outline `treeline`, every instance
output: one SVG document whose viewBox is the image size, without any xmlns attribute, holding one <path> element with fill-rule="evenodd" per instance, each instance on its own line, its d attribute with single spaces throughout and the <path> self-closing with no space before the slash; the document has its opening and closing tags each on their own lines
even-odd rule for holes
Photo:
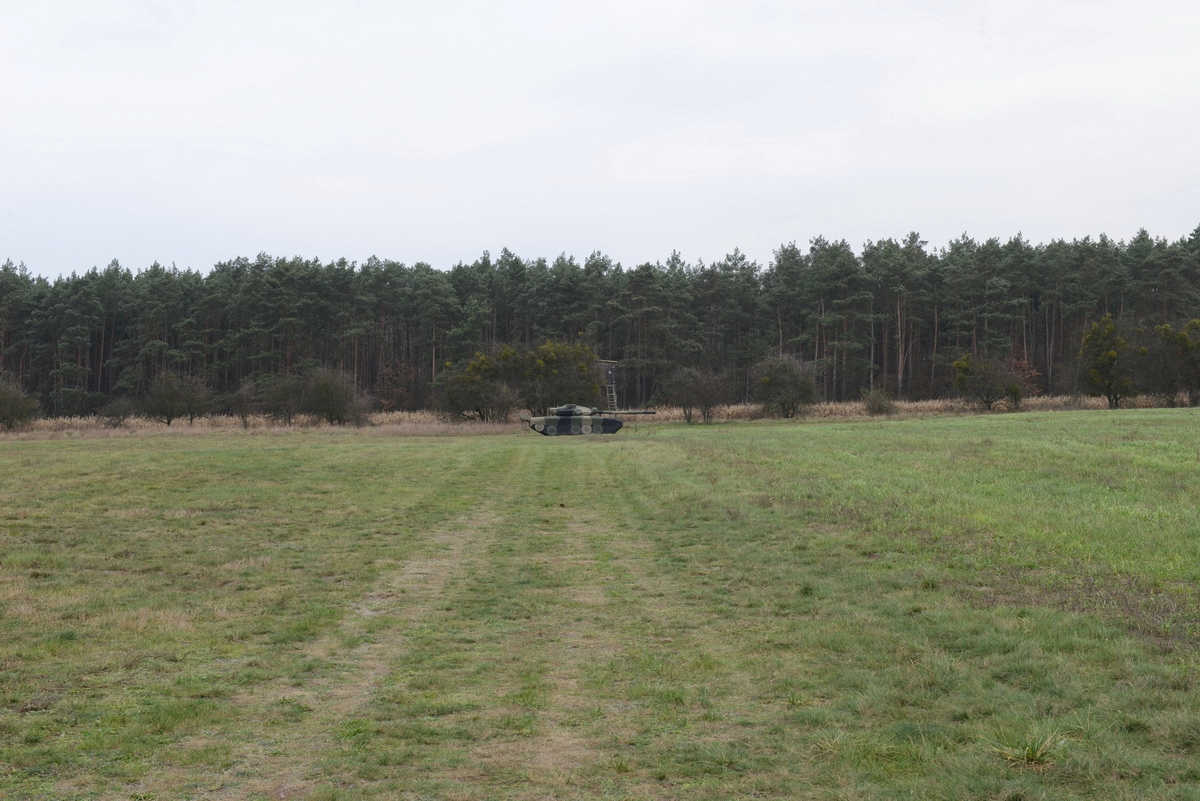
<svg viewBox="0 0 1200 801">
<path fill-rule="evenodd" d="M 664 262 L 625 268 L 598 252 L 586 258 L 525 259 L 506 250 L 446 270 L 373 258 L 362 264 L 261 256 L 220 263 L 206 274 L 154 265 L 136 274 L 118 264 L 49 281 L 7 261 L 0 269 L 0 368 L 54 415 L 89 414 L 116 396 L 144 397 L 155 378 L 166 373 L 201 380 L 217 395 L 231 396 L 249 383 L 323 368 L 339 372 L 387 408 L 429 408 L 437 375 L 506 345 L 522 353 L 548 341 L 587 346 L 604 358 L 619 360 L 619 401 L 624 407 L 648 404 L 676 369 L 689 368 L 723 376 L 731 402 L 751 398 L 753 367 L 767 357 L 792 354 L 811 364 L 821 400 L 856 400 L 864 390 L 881 390 L 904 400 L 954 395 L 957 361 L 965 355 L 1014 363 L 1044 393 L 1086 391 L 1086 373 L 1078 359 L 1085 332 L 1108 314 L 1133 341 L 1165 323 L 1179 329 L 1200 315 L 1200 229 L 1174 243 L 1141 231 L 1126 243 L 1105 237 L 1032 244 L 1018 235 L 1005 242 L 961 237 L 934 251 L 918 235 L 867 242 L 858 253 L 846 242 L 814 238 L 806 249 L 784 244 L 764 266 L 735 251 L 716 263 L 688 263 L 675 253 Z"/>
</svg>

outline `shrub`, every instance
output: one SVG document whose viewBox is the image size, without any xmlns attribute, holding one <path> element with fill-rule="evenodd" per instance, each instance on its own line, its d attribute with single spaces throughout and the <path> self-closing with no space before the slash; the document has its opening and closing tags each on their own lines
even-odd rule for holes
<svg viewBox="0 0 1200 801">
<path fill-rule="evenodd" d="M 332 425 L 343 425 L 349 422 L 358 425 L 364 424 L 371 410 L 371 400 L 360 394 L 352 378 L 344 373 L 326 368 L 315 370 L 310 376 L 304 391 L 303 410 L 307 413 Z"/>
<path fill-rule="evenodd" d="M 520 392 L 522 404 L 535 414 L 546 414 L 550 408 L 570 402 L 590 407 L 600 402 L 600 386 L 595 367 L 597 356 L 593 350 L 586 346 L 549 341 L 519 355 L 507 347 L 497 355 L 498 368 L 494 379 Z"/>
<path fill-rule="evenodd" d="M 506 345 L 487 354 L 478 352 L 466 365 L 442 373 L 435 382 L 435 405 L 441 414 L 451 419 L 507 420 L 515 408 L 523 405 L 536 415 L 546 414 L 549 408 L 563 404 L 596 405 L 600 399 L 600 386 L 595 368 L 596 354 L 587 346 L 547 342 L 523 353 Z"/>
<path fill-rule="evenodd" d="M 1041 375 L 1040 371 L 1035 370 L 1030 362 L 1009 357 L 1003 362 L 1009 379 L 1006 389 L 1007 400 L 1013 411 L 1019 411 L 1022 402 L 1025 398 L 1039 396 L 1042 392 L 1037 380 Z"/>
<path fill-rule="evenodd" d="M 1092 394 L 1106 397 L 1110 409 L 1117 409 L 1122 399 L 1136 397 L 1138 393 L 1133 377 L 1132 353 L 1128 342 L 1118 329 L 1110 314 L 1093 324 L 1084 336 L 1078 359 L 1083 369 Z"/>
<path fill-rule="evenodd" d="M 181 378 L 173 373 L 162 373 L 154 378 L 149 385 L 143 407 L 144 413 L 149 419 L 163 422 L 168 426 L 184 412 L 183 388 Z"/>
<path fill-rule="evenodd" d="M 385 366 L 373 390 L 380 408 L 384 411 L 403 409 L 411 410 L 415 408 L 411 388 L 420 383 L 418 370 L 412 364 L 399 361 L 392 361 Z"/>
<path fill-rule="evenodd" d="M 9 431 L 26 425 L 34 419 L 40 410 L 36 399 L 27 393 L 15 379 L 4 375 L 0 380 L 0 425 Z"/>
<path fill-rule="evenodd" d="M 1200 319 L 1192 319 L 1176 331 L 1171 325 L 1161 325 L 1154 328 L 1155 337 L 1147 337 L 1148 347 L 1142 365 L 1142 379 L 1147 391 L 1164 396 L 1169 405 L 1174 405 L 1179 392 L 1185 392 L 1189 406 L 1200 405 Z"/>
<path fill-rule="evenodd" d="M 193 376 L 179 378 L 179 392 L 181 415 L 187 417 L 191 426 L 196 418 L 206 415 L 210 412 L 213 401 L 212 391 L 202 379 Z"/>
<path fill-rule="evenodd" d="M 228 398 L 229 412 L 240 420 L 244 428 L 249 428 L 249 420 L 255 409 L 256 401 L 256 390 L 252 381 L 246 380 Z"/>
<path fill-rule="evenodd" d="M 861 399 L 868 414 L 874 416 L 895 414 L 898 405 L 888 392 L 881 389 L 862 390 Z"/>
<path fill-rule="evenodd" d="M 99 409 L 98 415 L 104 420 L 107 425 L 113 428 L 121 428 L 129 418 L 137 414 L 138 410 L 138 405 L 135 400 L 127 396 L 120 396 L 112 399 Z"/>
<path fill-rule="evenodd" d="M 497 380 L 490 380 L 473 371 L 449 372 L 440 375 L 434 385 L 434 404 L 439 415 L 450 421 L 473 420 L 488 422 L 508 422 L 512 413 L 522 402 L 521 393 L 508 384 Z"/>
<path fill-rule="evenodd" d="M 687 423 L 691 423 L 698 410 L 704 423 L 711 423 L 714 409 L 727 399 L 727 383 L 722 375 L 709 370 L 690 368 L 677 368 L 661 385 L 660 392 L 665 403 L 679 407 Z"/>
<path fill-rule="evenodd" d="M 296 415 L 301 412 L 304 399 L 304 384 L 297 376 L 281 375 L 268 379 L 264 388 L 262 405 L 264 413 L 273 420 L 289 426 L 293 424 Z"/>
<path fill-rule="evenodd" d="M 752 368 L 752 388 L 754 399 L 762 403 L 765 414 L 793 418 L 803 406 L 813 403 L 816 399 L 816 385 L 812 365 L 791 354 L 762 360 Z"/>
<path fill-rule="evenodd" d="M 1018 408 L 1024 391 L 1019 377 L 1014 374 L 1004 362 L 997 359 L 980 359 L 967 353 L 952 364 L 956 371 L 955 386 L 963 395 L 977 403 L 986 410 L 991 410 L 998 401 L 1007 399 L 1014 409 Z"/>
<path fill-rule="evenodd" d="M 453 371 L 447 370 L 438 375 L 433 384 L 433 401 L 435 409 L 440 416 L 448 421 L 469 420 L 485 420 L 488 413 L 488 403 L 487 396 L 491 383 L 478 375 L 473 375 L 461 370 Z"/>
</svg>

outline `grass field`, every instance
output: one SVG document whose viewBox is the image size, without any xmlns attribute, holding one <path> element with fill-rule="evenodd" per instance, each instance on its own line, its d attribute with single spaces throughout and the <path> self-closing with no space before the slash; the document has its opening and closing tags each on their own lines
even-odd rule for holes
<svg viewBox="0 0 1200 801">
<path fill-rule="evenodd" d="M 604 438 L 542 438 L 527 431 L 489 436 L 399 437 L 376 431 L 0 439 L 0 798 L 178 799 L 893 798 L 1069 799 L 1200 798 L 1200 417 L 1192 410 L 1138 410 L 883 420 L 650 425 Z"/>
</svg>

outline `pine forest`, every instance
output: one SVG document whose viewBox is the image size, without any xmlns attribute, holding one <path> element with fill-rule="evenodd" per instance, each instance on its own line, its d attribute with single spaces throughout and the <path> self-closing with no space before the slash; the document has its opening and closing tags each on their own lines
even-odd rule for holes
<svg viewBox="0 0 1200 801">
<path fill-rule="evenodd" d="M 89 415 L 117 396 L 142 397 L 157 376 L 170 374 L 201 382 L 217 397 L 229 396 L 248 383 L 320 369 L 338 372 L 383 408 L 429 409 L 438 375 L 460 369 L 477 355 L 509 349 L 524 353 L 548 342 L 584 346 L 601 358 L 618 361 L 619 400 L 624 407 L 654 403 L 671 373 L 686 368 L 723 377 L 722 389 L 731 403 L 751 398 L 753 366 L 765 358 L 792 355 L 811 367 L 819 399 L 855 400 L 871 390 L 910 400 L 950 396 L 961 390 L 962 358 L 1006 364 L 1038 393 L 1085 393 L 1098 366 L 1084 354 L 1087 335 L 1108 323 L 1112 344 L 1098 358 L 1122 353 L 1142 391 L 1186 391 L 1200 357 L 1200 306 L 1200 227 L 1175 243 L 1141 231 L 1126 242 L 1100 237 L 1034 244 L 1021 237 L 977 241 L 966 234 L 935 250 L 917 235 L 867 242 L 861 249 L 817 236 L 806 247 L 784 244 L 767 265 L 751 261 L 737 250 L 715 263 L 690 263 L 675 253 L 662 262 L 625 267 L 600 254 L 527 259 L 506 250 L 446 269 L 372 258 L 363 263 L 259 255 L 220 263 L 207 272 L 154 266 L 135 272 L 117 263 L 49 281 L 10 261 L 0 267 L 0 372 L 40 404 L 43 414 Z"/>
</svg>

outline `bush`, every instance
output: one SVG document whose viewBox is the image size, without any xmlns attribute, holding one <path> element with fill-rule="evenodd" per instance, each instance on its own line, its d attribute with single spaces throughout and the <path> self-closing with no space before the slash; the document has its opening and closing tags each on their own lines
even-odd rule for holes
<svg viewBox="0 0 1200 801">
<path fill-rule="evenodd" d="M 184 402 L 183 397 L 184 391 L 180 377 L 173 373 L 162 373 L 154 378 L 149 385 L 143 407 L 144 413 L 149 419 L 163 422 L 168 426 L 184 413 Z"/>
<path fill-rule="evenodd" d="M 1020 378 L 1002 361 L 997 359 L 978 359 L 967 352 L 952 364 L 956 371 L 955 387 L 967 398 L 977 403 L 985 410 L 991 410 L 997 402 L 1007 399 L 1014 409 L 1018 408 L 1024 392 Z"/>
<path fill-rule="evenodd" d="M 448 372 L 441 373 L 434 385 L 434 403 L 436 411 L 445 419 L 452 421 L 474 420 L 488 422 L 507 422 L 514 410 L 521 406 L 522 395 L 508 384 L 497 380 L 490 380 L 472 371 Z"/>
<path fill-rule="evenodd" d="M 385 366 L 378 381 L 375 386 L 374 391 L 379 407 L 384 411 L 418 408 L 410 388 L 420 383 L 419 372 L 412 364 L 399 361 L 392 361 Z"/>
<path fill-rule="evenodd" d="M 211 390 L 203 380 L 194 376 L 182 376 L 170 372 L 159 374 L 150 384 L 144 404 L 144 413 L 151 419 L 160 421 L 170 426 L 175 419 L 186 417 L 191 425 L 197 417 L 204 416 L 210 411 L 213 399 Z"/>
<path fill-rule="evenodd" d="M 210 411 L 213 403 L 212 391 L 202 379 L 194 376 L 179 378 L 179 392 L 181 415 L 187 417 L 190 425 L 194 423 L 195 418 L 207 415 Z"/>
<path fill-rule="evenodd" d="M 548 413 L 549 409 L 564 404 L 573 403 L 585 406 L 594 406 L 600 402 L 600 385 L 595 368 L 597 354 L 587 346 L 548 341 L 521 355 L 509 348 L 502 349 L 495 359 L 497 369 L 491 378 L 516 390 L 520 395 L 522 404 L 533 413 L 539 415 Z"/>
<path fill-rule="evenodd" d="M 487 419 L 488 409 L 487 395 L 492 383 L 477 375 L 473 375 L 461 370 L 453 371 L 447 370 L 438 375 L 433 384 L 433 405 L 439 416 L 449 421 L 476 420 Z"/>
<path fill-rule="evenodd" d="M 790 354 L 759 361 L 752 369 L 752 390 L 755 400 L 763 404 L 764 414 L 789 418 L 794 417 L 802 407 L 816 401 L 816 386 L 814 372 L 811 365 Z"/>
<path fill-rule="evenodd" d="M 861 399 L 868 414 L 874 416 L 895 414 L 898 405 L 888 392 L 881 389 L 864 390 L 861 394 Z"/>
<path fill-rule="evenodd" d="M 1041 375 L 1040 371 L 1035 370 L 1030 362 L 1009 357 L 1004 362 L 1010 381 L 1007 387 L 1006 394 L 1008 402 L 1013 411 L 1019 411 L 1022 402 L 1025 398 L 1037 396 L 1043 394 L 1038 381 Z"/>
<path fill-rule="evenodd" d="M 1176 331 L 1171 325 L 1161 325 L 1154 328 L 1155 336 L 1146 338 L 1148 347 L 1143 348 L 1141 382 L 1150 393 L 1162 395 L 1170 406 L 1175 406 L 1178 393 L 1185 392 L 1189 406 L 1200 406 L 1200 319 L 1192 319 Z"/>
<path fill-rule="evenodd" d="M 7 430 L 12 430 L 26 425 L 38 415 L 40 409 L 36 399 L 27 393 L 16 380 L 10 377 L 0 377 L 0 425 Z"/>
<path fill-rule="evenodd" d="M 1118 409 L 1122 399 L 1135 397 L 1139 394 L 1134 381 L 1134 367 L 1132 350 L 1127 340 L 1122 334 L 1110 314 L 1093 324 L 1084 336 L 1078 359 L 1083 369 L 1092 394 L 1106 397 L 1110 409 Z"/>
<path fill-rule="evenodd" d="M 304 383 L 295 376 L 276 376 L 268 380 L 264 389 L 262 405 L 264 413 L 273 420 L 289 426 L 293 424 L 296 415 L 301 412 L 304 400 Z"/>
<path fill-rule="evenodd" d="M 230 413 L 240 419 L 244 428 L 249 428 L 249 421 L 256 407 L 256 395 L 255 384 L 251 381 L 247 380 L 242 383 L 238 389 L 228 397 L 228 405 Z"/>
<path fill-rule="evenodd" d="M 98 410 L 98 414 L 105 422 L 109 426 L 113 428 L 121 428 L 129 418 L 137 414 L 138 408 L 136 401 L 127 396 L 120 396 L 112 399 Z"/>
<path fill-rule="evenodd" d="M 522 353 L 506 345 L 487 354 L 477 352 L 467 364 L 442 373 L 434 383 L 435 406 L 442 415 L 452 419 L 507 420 L 514 409 L 523 405 L 536 415 L 546 414 L 549 408 L 568 403 L 590 406 L 600 401 L 600 386 L 595 368 L 596 354 L 586 346 L 547 342 Z"/>
<path fill-rule="evenodd" d="M 345 425 L 348 421 L 360 426 L 365 422 L 370 411 L 370 400 L 362 396 L 351 378 L 344 373 L 326 368 L 313 371 L 308 381 L 304 396 L 304 411 L 332 425 Z"/>
<path fill-rule="evenodd" d="M 728 391 L 724 376 L 708 370 L 692 368 L 678 368 L 661 384 L 660 391 L 663 402 L 680 408 L 687 423 L 692 423 L 697 410 L 705 423 L 711 423 L 714 409 L 726 400 Z"/>
</svg>

